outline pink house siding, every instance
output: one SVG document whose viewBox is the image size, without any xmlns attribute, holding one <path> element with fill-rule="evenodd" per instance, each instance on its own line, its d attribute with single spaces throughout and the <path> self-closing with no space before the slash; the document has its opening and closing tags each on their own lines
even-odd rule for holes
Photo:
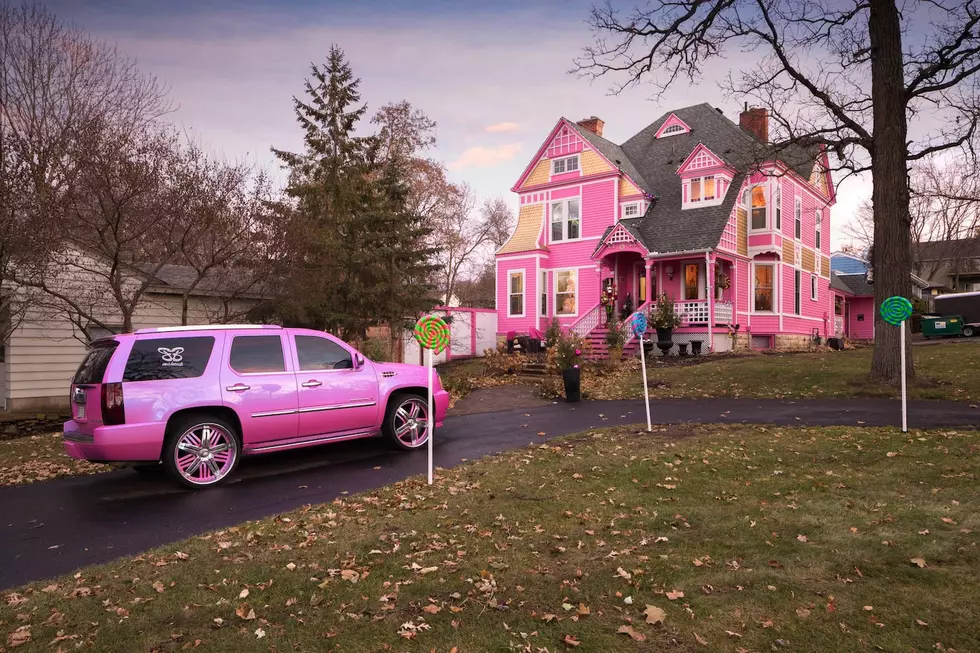
<svg viewBox="0 0 980 653">
<path fill-rule="evenodd" d="M 583 237 L 600 237 L 607 227 L 614 223 L 616 212 L 615 196 L 617 180 L 613 179 L 584 185 L 582 191 Z M 597 243 L 593 241 L 593 250 Z"/>
<path fill-rule="evenodd" d="M 852 339 L 861 340 L 869 340 L 873 339 L 874 333 L 874 301 L 872 297 L 853 297 L 850 298 L 848 336 Z M 863 316 L 863 321 L 858 320 L 859 316 Z"/>
<path fill-rule="evenodd" d="M 528 257 L 500 258 L 497 263 L 497 306 L 503 310 L 498 310 L 498 333 L 504 333 L 513 330 L 519 333 L 527 333 L 530 328 L 537 326 L 537 273 L 537 258 L 533 256 Z M 524 315 L 520 317 L 509 317 L 509 288 L 510 272 L 523 270 L 525 274 L 524 281 L 525 292 L 524 303 Z"/>
<path fill-rule="evenodd" d="M 736 272 L 733 281 L 734 286 L 737 290 L 737 308 L 739 312 L 737 322 L 743 329 L 751 324 L 751 319 L 748 314 L 750 307 L 751 279 L 750 281 L 751 267 L 747 261 L 740 261 L 736 262 Z"/>
</svg>

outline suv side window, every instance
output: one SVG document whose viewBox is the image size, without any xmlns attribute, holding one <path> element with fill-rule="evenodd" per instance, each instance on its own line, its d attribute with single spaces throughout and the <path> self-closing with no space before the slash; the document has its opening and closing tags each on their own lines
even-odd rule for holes
<svg viewBox="0 0 980 653">
<path fill-rule="evenodd" d="M 235 336 L 232 342 L 230 354 L 230 366 L 236 373 L 273 373 L 286 371 L 281 338 L 277 335 L 257 335 L 255 336 Z"/>
<path fill-rule="evenodd" d="M 353 369 L 353 362 L 350 353 L 338 344 L 327 338 L 297 335 L 295 339 L 299 365 L 299 369 L 304 371 L 346 369 Z"/>
<path fill-rule="evenodd" d="M 128 358 L 122 381 L 150 381 L 157 380 L 195 378 L 203 375 L 211 356 L 215 340 L 213 336 L 200 336 L 154 339 L 143 339 L 135 342 Z"/>
<path fill-rule="evenodd" d="M 118 342 L 111 340 L 97 343 L 92 346 L 76 372 L 72 380 L 72 384 L 101 384 L 112 356 L 118 346 Z"/>
</svg>

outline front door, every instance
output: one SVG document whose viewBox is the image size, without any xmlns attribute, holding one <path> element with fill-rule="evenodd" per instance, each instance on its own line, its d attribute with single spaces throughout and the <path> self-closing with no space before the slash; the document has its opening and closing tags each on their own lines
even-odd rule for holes
<svg viewBox="0 0 980 653">
<path fill-rule="evenodd" d="M 379 392 L 376 374 L 369 362 L 356 369 L 354 362 L 355 352 L 326 334 L 312 332 L 294 335 L 296 358 L 297 379 L 299 386 L 299 437 L 354 432 L 371 429 L 379 423 Z"/>
<path fill-rule="evenodd" d="M 298 420 L 296 376 L 284 353 L 287 346 L 284 332 L 260 332 L 256 334 L 230 336 L 230 342 L 226 342 L 224 362 L 220 377 L 222 394 L 225 404 L 236 410 L 242 425 L 242 437 L 245 446 L 296 437 Z"/>
</svg>

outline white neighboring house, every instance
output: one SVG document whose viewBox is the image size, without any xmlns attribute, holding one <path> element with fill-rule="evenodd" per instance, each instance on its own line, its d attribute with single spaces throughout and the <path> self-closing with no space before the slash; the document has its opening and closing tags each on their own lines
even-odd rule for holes
<svg viewBox="0 0 980 653">
<path fill-rule="evenodd" d="M 122 318 L 106 284 L 75 285 L 69 280 L 54 280 L 63 288 L 74 290 L 84 287 L 89 294 L 100 293 L 105 299 L 98 308 L 99 319 L 108 329 L 93 324 L 81 329 L 58 304 L 57 300 L 47 297 L 39 304 L 30 303 L 18 325 L 12 331 L 6 342 L 0 344 L 0 409 L 13 412 L 68 409 L 70 382 L 86 351 L 86 343 L 122 330 Z M 182 321 L 183 299 L 186 290 L 196 277 L 196 273 L 189 267 L 167 264 L 150 276 L 133 272 L 151 282 L 132 317 L 132 329 L 180 325 Z M 259 296 L 242 293 L 222 293 L 217 284 L 202 284 L 188 295 L 187 324 L 205 324 L 225 322 L 241 314 L 257 302 Z"/>
</svg>

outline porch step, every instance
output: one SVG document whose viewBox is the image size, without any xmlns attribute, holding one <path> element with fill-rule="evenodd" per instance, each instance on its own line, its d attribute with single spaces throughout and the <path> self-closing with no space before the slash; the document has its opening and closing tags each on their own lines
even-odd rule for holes
<svg viewBox="0 0 980 653">
<path fill-rule="evenodd" d="M 541 362 L 532 362 L 525 364 L 522 374 L 530 376 L 547 376 L 547 368 L 545 363 Z"/>
</svg>

